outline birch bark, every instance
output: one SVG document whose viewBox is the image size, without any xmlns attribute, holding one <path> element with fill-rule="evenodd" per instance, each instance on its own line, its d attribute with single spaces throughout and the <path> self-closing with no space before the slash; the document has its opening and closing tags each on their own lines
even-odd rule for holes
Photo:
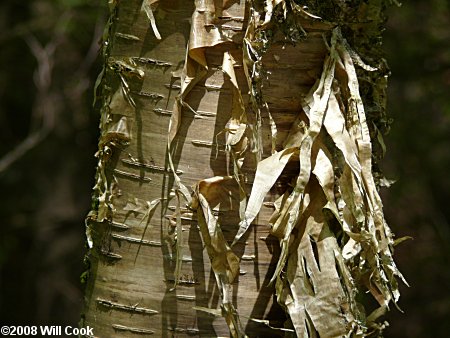
<svg viewBox="0 0 450 338">
<path fill-rule="evenodd" d="M 105 65 L 96 89 L 101 115 L 97 178 L 93 208 L 86 221 L 90 264 L 83 324 L 92 326 L 97 337 L 131 337 L 137 335 L 164 337 L 200 336 L 205 337 L 269 337 L 282 336 L 333 337 L 369 335 L 383 330 L 376 320 L 398 294 L 395 276 L 401 276 L 392 260 L 393 237 L 384 219 L 378 192 L 379 177 L 372 174 L 373 140 L 381 140 L 385 79 L 382 59 L 368 47 L 369 59 L 378 62 L 372 67 L 366 66 L 350 44 L 361 47 L 360 42 L 373 35 L 373 21 L 380 24 L 382 2 L 355 2 L 354 8 L 341 4 L 332 11 L 327 6 L 308 9 L 294 1 L 122 1 L 110 0 L 111 16 L 104 35 L 103 50 Z M 382 306 L 367 318 L 355 296 L 366 287 Z M 359 80 L 372 82 L 361 87 L 366 91 L 361 99 Z"/>
</svg>

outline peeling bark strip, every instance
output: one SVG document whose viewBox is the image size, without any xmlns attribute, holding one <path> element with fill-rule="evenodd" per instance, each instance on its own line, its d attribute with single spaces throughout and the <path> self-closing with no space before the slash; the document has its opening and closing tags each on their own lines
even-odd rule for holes
<svg viewBox="0 0 450 338">
<path fill-rule="evenodd" d="M 95 85 L 101 113 L 98 165 L 93 205 L 86 227 L 93 275 L 87 287 L 85 325 L 94 326 L 99 337 L 132 337 L 137 334 L 172 335 L 204 335 L 210 337 L 274 337 L 283 334 L 301 337 L 378 337 L 386 326 L 379 319 L 399 297 L 397 279 L 404 280 L 393 260 L 394 237 L 385 220 L 378 188 L 385 179 L 378 168 L 384 149 L 382 134 L 388 130 L 385 106 L 388 69 L 379 49 L 380 33 L 388 0 L 317 1 L 313 0 L 181 1 L 135 0 L 131 1 L 110 1 L 111 17 L 105 30 L 103 46 L 104 68 Z M 162 311 L 119 303 L 115 299 L 138 299 Z M 360 299 L 368 290 L 380 306 L 364 308 Z M 119 311 L 102 311 L 100 307 L 152 315 L 122 317 Z M 140 246 L 136 254 L 135 245 L 120 246 L 123 240 Z"/>
</svg>

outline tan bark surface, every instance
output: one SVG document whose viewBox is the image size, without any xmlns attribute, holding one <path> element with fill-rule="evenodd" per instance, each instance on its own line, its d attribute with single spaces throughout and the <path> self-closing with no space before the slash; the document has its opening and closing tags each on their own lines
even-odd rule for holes
<svg viewBox="0 0 450 338">
<path fill-rule="evenodd" d="M 384 309 L 392 298 L 397 299 L 394 275 L 399 274 L 391 258 L 392 237 L 382 216 L 381 205 L 371 171 L 371 141 L 358 88 L 351 50 L 337 25 L 315 18 L 291 1 L 266 1 L 265 8 L 251 9 L 251 3 L 242 1 L 136 1 L 110 1 L 112 16 L 105 33 L 104 54 L 106 61 L 97 96 L 102 112 L 95 205 L 87 221 L 88 242 L 92 245 L 84 324 L 92 326 L 97 337 L 133 337 L 140 334 L 161 337 L 199 336 L 204 337 L 271 337 L 288 334 L 309 337 L 361 336 L 371 331 L 372 319 L 366 321 L 355 300 L 356 284 L 365 283 Z M 304 36 L 292 43 L 276 20 L 291 19 L 293 12 Z"/>
</svg>

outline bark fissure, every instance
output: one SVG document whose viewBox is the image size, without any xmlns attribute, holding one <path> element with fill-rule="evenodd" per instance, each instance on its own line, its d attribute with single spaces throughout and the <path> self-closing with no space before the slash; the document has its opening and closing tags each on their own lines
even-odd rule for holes
<svg viewBox="0 0 450 338">
<path fill-rule="evenodd" d="M 148 308 L 131 305 L 127 305 L 103 299 L 97 298 L 97 303 L 102 306 L 108 307 L 108 308 L 120 310 L 137 313 L 146 314 L 151 315 L 158 314 L 158 311 L 151 309 Z"/>
</svg>

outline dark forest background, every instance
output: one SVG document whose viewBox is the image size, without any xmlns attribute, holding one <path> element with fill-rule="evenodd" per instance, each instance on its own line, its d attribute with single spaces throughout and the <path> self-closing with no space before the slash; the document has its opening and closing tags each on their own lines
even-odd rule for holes
<svg viewBox="0 0 450 338">
<path fill-rule="evenodd" d="M 107 10 L 105 1 L 71 0 L 43 0 L 23 1 L 3 0 L 0 5 L 0 325 L 77 325 L 83 298 L 80 276 L 84 270 L 84 219 L 89 209 L 96 163 L 94 156 L 97 146 L 99 115 L 90 107 L 93 100 L 93 84 L 101 66 L 98 51 Z M 399 303 L 405 314 L 393 309 L 388 316 L 391 325 L 386 331 L 385 337 L 448 337 L 450 330 L 450 110 L 450 4 L 448 0 L 411 1 L 390 9 L 384 43 L 386 53 L 392 72 L 389 85 L 388 112 L 393 121 L 391 131 L 385 138 L 387 150 L 384 166 L 386 176 L 397 181 L 390 189 L 383 191 L 386 217 L 397 237 L 409 235 L 415 238 L 399 245 L 396 250 L 396 261 L 412 287 L 401 286 L 402 297 Z"/>
</svg>

